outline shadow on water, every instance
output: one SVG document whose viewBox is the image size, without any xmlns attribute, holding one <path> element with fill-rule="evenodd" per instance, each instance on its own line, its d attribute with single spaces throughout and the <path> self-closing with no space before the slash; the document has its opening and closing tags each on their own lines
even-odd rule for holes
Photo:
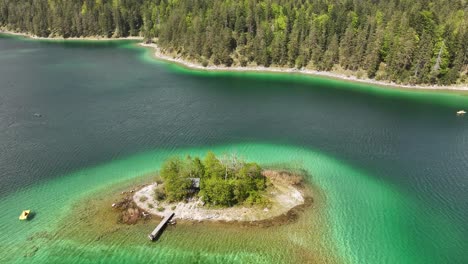
<svg viewBox="0 0 468 264">
<path fill-rule="evenodd" d="M 36 217 L 37 213 L 37 212 L 32 211 L 31 213 L 30 211 L 29 217 L 28 215 L 27 221 L 31 221 Z"/>
</svg>

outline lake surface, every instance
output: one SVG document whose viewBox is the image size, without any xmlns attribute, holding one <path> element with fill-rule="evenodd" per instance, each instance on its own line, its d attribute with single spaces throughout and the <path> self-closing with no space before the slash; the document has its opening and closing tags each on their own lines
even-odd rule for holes
<svg viewBox="0 0 468 264">
<path fill-rule="evenodd" d="M 150 51 L 136 46 L 133 42 L 36 41 L 0 35 L 0 210 L 0 263 L 44 262 L 89 263 L 96 261 L 118 263 L 156 261 L 176 263 L 318 263 L 326 261 L 344 263 L 468 263 L 468 117 L 456 117 L 455 111 L 468 107 L 468 94 L 441 92 L 404 91 L 292 74 L 234 73 L 191 71 L 152 59 Z M 173 154 L 204 155 L 209 149 L 219 153 L 234 152 L 250 160 L 268 164 L 287 163 L 302 167 L 310 173 L 310 181 L 322 189 L 326 198 L 323 211 L 310 209 L 295 223 L 248 232 L 226 227 L 201 226 L 195 230 L 185 226 L 168 231 L 160 243 L 148 243 L 142 226 L 117 233 L 114 240 L 98 241 L 55 235 L 76 202 L 97 191 L 156 170 L 164 159 Z M 19 222 L 16 217 L 27 207 L 37 211 L 36 217 L 30 222 Z M 319 240 L 313 213 L 321 214 L 323 221 Z M 94 235 L 83 229 L 83 238 Z"/>
</svg>

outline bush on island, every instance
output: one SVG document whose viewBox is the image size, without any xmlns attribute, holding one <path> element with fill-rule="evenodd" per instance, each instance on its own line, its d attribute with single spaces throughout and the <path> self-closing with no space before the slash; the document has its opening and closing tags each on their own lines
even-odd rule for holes
<svg viewBox="0 0 468 264">
<path fill-rule="evenodd" d="M 169 158 L 163 165 L 161 171 L 161 176 L 164 181 L 164 195 L 161 194 L 162 190 L 155 189 L 155 199 L 166 199 L 171 202 L 184 200 L 197 195 L 201 197 L 206 204 L 220 206 L 231 206 L 243 203 L 252 204 L 264 204 L 267 199 L 263 197 L 263 192 L 266 188 L 266 178 L 262 173 L 262 169 L 257 163 L 248 163 L 235 156 L 224 156 L 221 158 L 216 157 L 213 152 L 208 152 L 203 161 L 197 157 L 193 158 L 188 156 L 184 159 L 177 157 Z"/>
</svg>

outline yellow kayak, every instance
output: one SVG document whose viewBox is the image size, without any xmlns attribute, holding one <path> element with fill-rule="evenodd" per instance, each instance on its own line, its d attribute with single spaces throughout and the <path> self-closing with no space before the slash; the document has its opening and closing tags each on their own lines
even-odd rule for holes
<svg viewBox="0 0 468 264">
<path fill-rule="evenodd" d="M 30 210 L 24 210 L 20 216 L 19 217 L 20 220 L 27 220 L 30 214 Z"/>
</svg>

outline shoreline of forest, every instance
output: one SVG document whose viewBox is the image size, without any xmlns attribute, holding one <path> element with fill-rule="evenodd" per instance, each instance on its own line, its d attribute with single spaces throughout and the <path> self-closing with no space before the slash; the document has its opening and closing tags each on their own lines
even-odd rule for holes
<svg viewBox="0 0 468 264">
<path fill-rule="evenodd" d="M 65 41 L 69 40 L 73 41 L 77 40 L 96 41 L 112 41 L 133 40 L 144 40 L 144 38 L 142 37 L 132 36 L 115 38 L 111 38 L 99 36 L 77 37 L 71 37 L 67 38 L 61 37 L 41 37 L 28 33 L 19 32 L 11 31 L 7 29 L 3 28 L 0 28 L 0 34 L 10 35 L 23 37 L 35 40 L 50 40 Z"/>
<path fill-rule="evenodd" d="M 227 72 L 253 72 L 276 73 L 290 73 L 327 78 L 344 81 L 374 85 L 386 88 L 395 88 L 415 90 L 448 91 L 468 91 L 468 86 L 460 85 L 441 86 L 435 85 L 419 85 L 399 84 L 392 82 L 382 81 L 366 78 L 361 79 L 356 76 L 343 74 L 327 71 L 322 71 L 302 69 L 282 67 L 248 66 L 244 67 L 240 66 L 236 66 L 232 67 L 208 65 L 206 67 L 199 63 L 187 60 L 183 58 L 171 56 L 161 50 L 161 49 L 156 43 L 146 43 L 142 42 L 137 44 L 145 48 L 149 48 L 155 50 L 152 54 L 155 59 L 177 64 L 188 69 L 193 70 Z M 20 36 L 36 40 L 52 40 L 65 41 L 69 40 L 106 41 L 133 40 L 144 40 L 144 38 L 135 36 L 114 38 L 96 36 L 92 37 L 73 37 L 69 38 L 57 37 L 39 37 L 28 33 L 16 32 L 4 28 L 0 28 L 0 34 Z"/>
<path fill-rule="evenodd" d="M 153 55 L 155 59 L 177 64 L 189 69 L 196 70 L 228 72 L 254 72 L 277 73 L 290 73 L 329 78 L 344 81 L 345 81 L 376 85 L 381 87 L 390 88 L 399 88 L 415 90 L 458 91 L 468 91 L 468 86 L 459 85 L 443 86 L 437 86 L 398 84 L 393 82 L 379 81 L 372 79 L 364 78 L 366 79 L 360 79 L 356 76 L 352 76 L 326 71 L 319 71 L 313 70 L 292 68 L 274 67 L 254 66 L 256 67 L 248 66 L 244 67 L 240 66 L 229 67 L 225 66 L 217 66 L 209 65 L 205 67 L 199 63 L 189 61 L 180 57 L 173 57 L 162 51 L 158 45 L 154 43 L 149 44 L 147 43 L 139 43 L 140 46 L 153 49 L 154 51 Z"/>
</svg>

